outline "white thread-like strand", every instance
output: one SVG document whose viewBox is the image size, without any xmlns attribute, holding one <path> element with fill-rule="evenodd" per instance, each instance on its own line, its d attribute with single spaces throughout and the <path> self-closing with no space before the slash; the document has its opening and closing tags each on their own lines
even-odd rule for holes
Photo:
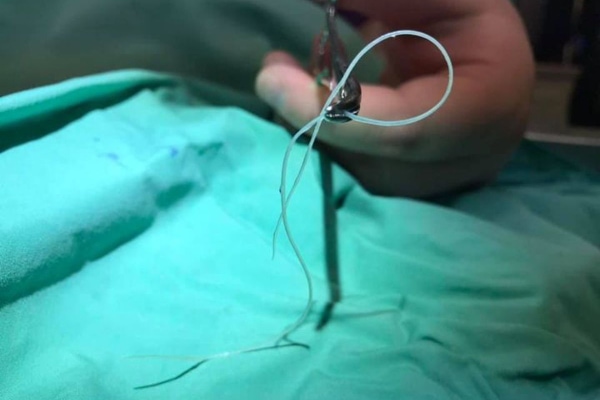
<svg viewBox="0 0 600 400">
<path fill-rule="evenodd" d="M 302 163 L 291 190 L 287 197 L 286 202 L 291 199 L 302 176 L 321 125 L 323 122 L 326 110 L 346 82 L 359 61 L 374 47 L 384 41 L 391 38 L 401 36 L 415 36 L 423 38 L 429 41 L 436 46 L 441 53 L 447 65 L 448 71 L 448 83 L 445 91 L 439 102 L 433 107 L 427 111 L 417 116 L 406 119 L 391 121 L 386 121 L 368 118 L 346 112 L 345 115 L 356 122 L 387 127 L 396 127 L 409 125 L 421 121 L 435 113 L 447 100 L 451 93 L 454 81 L 454 71 L 450 56 L 441 43 L 431 36 L 421 32 L 412 30 L 401 30 L 388 33 L 376 39 L 361 50 L 351 63 L 345 74 L 333 90 L 321 111 L 318 117 L 308 123 L 294 135 L 289 145 L 284 158 L 284 167 L 282 173 L 282 186 L 285 184 L 283 176 L 287 171 L 287 159 L 292 148 L 300 137 L 311 130 L 314 127 L 315 128 Z M 282 219 L 280 215 L 273 237 L 273 256 L 275 255 L 276 243 Z"/>
<path fill-rule="evenodd" d="M 385 121 L 364 117 L 347 112 L 344 114 L 348 117 L 357 122 L 386 127 L 394 127 L 410 125 L 423 120 L 427 118 L 436 112 L 445 104 L 451 93 L 454 82 L 454 68 L 450 57 L 448 53 L 441 43 L 429 35 L 418 31 L 408 30 L 391 32 L 376 39 L 363 49 L 350 64 L 348 69 L 344 76 L 340 81 L 336 94 L 347 80 L 358 62 L 370 49 L 380 43 L 390 38 L 401 36 L 416 36 L 430 41 L 441 53 L 447 65 L 448 73 L 448 81 L 446 89 L 442 97 L 438 103 L 430 109 L 419 115 L 405 119 L 393 121 Z"/>
<path fill-rule="evenodd" d="M 288 205 L 300 182 L 307 165 L 321 126 L 325 118 L 326 109 L 334 100 L 339 92 L 362 57 L 378 44 L 388 39 L 400 36 L 416 36 L 427 40 L 436 46 L 442 54 L 447 65 L 449 76 L 447 88 L 441 100 L 429 110 L 415 117 L 394 121 L 385 121 L 373 119 L 346 113 L 348 117 L 357 122 L 388 127 L 409 125 L 420 121 L 435 113 L 447 100 L 452 90 L 454 79 L 453 66 L 449 55 L 441 43 L 431 36 L 424 33 L 412 30 L 399 30 L 384 35 L 372 41 L 360 51 L 350 64 L 346 72 L 331 93 L 318 116 L 303 127 L 293 136 L 286 150 L 282 164 L 282 169 L 280 190 L 281 202 L 281 213 L 273 237 L 273 257 L 280 226 L 283 225 L 289 242 L 300 264 L 307 283 L 307 301 L 303 311 L 297 320 L 280 334 L 275 341 L 276 345 L 303 325 L 311 310 L 313 299 L 313 288 L 311 274 L 293 237 L 287 216 Z M 313 131 L 300 167 L 290 190 L 287 194 L 287 179 L 288 163 L 291 152 L 300 137 L 313 129 Z M 199 362 L 234 356 L 270 348 L 274 346 L 262 345 L 235 351 L 215 354 L 211 356 L 180 356 L 158 355 L 133 356 L 128 358 L 152 358 L 195 361 Z"/>
<path fill-rule="evenodd" d="M 411 30 L 400 30 L 388 33 L 372 41 L 360 51 L 350 64 L 342 79 L 338 82 L 325 103 L 318 117 L 309 122 L 293 136 L 287 148 L 282 165 L 280 192 L 282 210 L 273 235 L 273 256 L 275 252 L 275 248 L 280 226 L 282 221 L 288 239 L 305 275 L 308 289 L 307 303 L 303 312 L 294 324 L 284 331 L 280 338 L 285 338 L 301 326 L 309 315 L 312 304 L 312 279 L 307 266 L 295 241 L 287 220 L 287 209 L 290 201 L 303 175 L 320 128 L 325 118 L 326 110 L 332 103 L 360 60 L 371 50 L 380 43 L 391 38 L 402 36 L 416 36 L 429 41 L 440 51 L 447 65 L 448 71 L 448 83 L 445 91 L 439 102 L 430 109 L 419 115 L 406 119 L 391 121 L 385 121 L 363 117 L 346 112 L 347 116 L 356 122 L 387 127 L 394 127 L 410 125 L 423 120 L 429 117 L 445 104 L 451 93 L 454 81 L 454 68 L 449 54 L 442 44 L 433 37 L 422 32 Z M 289 193 L 286 193 L 288 162 L 292 149 L 300 137 L 314 128 L 314 129 L 301 165 Z"/>
</svg>

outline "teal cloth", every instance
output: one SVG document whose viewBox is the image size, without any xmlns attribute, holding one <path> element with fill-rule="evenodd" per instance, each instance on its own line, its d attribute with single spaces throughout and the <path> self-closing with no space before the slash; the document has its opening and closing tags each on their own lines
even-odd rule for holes
<svg viewBox="0 0 600 400">
<path fill-rule="evenodd" d="M 0 99 L 0 137 L 5 146 L 0 157 L 0 394 L 2 400 L 122 399 L 597 399 L 600 393 L 600 179 L 570 166 L 525 143 L 494 185 L 432 203 L 372 196 L 337 169 L 338 194 L 345 197 L 339 213 L 343 298 L 328 328 L 318 333 L 313 329 L 327 297 L 324 272 L 321 196 L 318 173 L 311 165 L 290 208 L 290 223 L 315 279 L 315 304 L 309 320 L 292 338 L 311 348 L 287 348 L 237 356 L 208 362 L 178 381 L 152 389 L 134 391 L 133 387 L 167 379 L 194 364 L 190 361 L 126 358 L 143 354 L 207 355 L 265 344 L 296 319 L 306 302 L 306 283 L 292 252 L 282 236 L 275 259 L 271 260 L 271 234 L 278 216 L 280 165 L 290 136 L 277 126 L 239 107 L 214 106 L 210 88 L 164 75 L 138 71 L 123 71 L 80 79 Z M 306 148 L 299 144 L 293 151 L 292 165 L 297 165 Z"/>
</svg>

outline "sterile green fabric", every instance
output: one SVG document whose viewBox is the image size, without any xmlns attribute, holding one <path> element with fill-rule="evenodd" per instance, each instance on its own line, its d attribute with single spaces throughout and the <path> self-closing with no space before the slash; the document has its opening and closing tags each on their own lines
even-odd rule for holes
<svg viewBox="0 0 600 400">
<path fill-rule="evenodd" d="M 327 298 L 319 172 L 310 166 L 289 209 L 290 223 L 315 281 L 315 303 L 308 322 L 290 338 L 311 347 L 282 348 L 210 361 L 179 380 L 150 390 L 133 389 L 175 376 L 195 361 L 129 358 L 149 354 L 204 356 L 271 343 L 303 310 L 307 296 L 305 278 L 283 234 L 275 258 L 271 260 L 271 236 L 280 211 L 279 178 L 289 134 L 270 121 L 271 111 L 253 95 L 252 83 L 265 52 L 283 47 L 307 62 L 312 38 L 323 24 L 322 10 L 306 1 L 236 0 L 147 0 L 143 1 L 97 0 L 5 0 L 0 3 L 0 57 L 0 94 L 0 121 L 0 400 L 163 399 L 561 399 L 600 399 L 600 178 L 569 165 L 525 143 L 494 184 L 477 191 L 428 202 L 370 196 L 341 170 L 336 170 L 343 298 L 325 331 L 313 329 Z M 358 36 L 343 25 L 341 31 L 352 55 L 361 46 Z M 361 65 L 360 80 L 366 83 L 376 72 L 372 58 Z M 306 148 L 299 144 L 292 154 L 292 167 L 296 168 Z"/>
<path fill-rule="evenodd" d="M 134 355 L 156 354 L 204 356 L 263 344 L 274 338 L 299 315 L 307 298 L 303 274 L 282 235 L 275 260 L 271 260 L 271 235 L 278 215 L 280 166 L 290 136 L 277 126 L 236 107 L 210 106 L 194 86 L 172 77 L 140 71 L 122 71 L 73 81 L 1 99 L 0 135 L 12 135 L 13 145 L 0 154 L 0 396 L 1 400 L 116 399 L 596 399 L 600 394 L 600 180 L 525 144 L 493 186 L 433 203 L 373 197 L 337 170 L 337 182 L 347 182 L 339 212 L 341 261 L 344 298 L 327 329 L 318 333 L 313 329 L 327 297 L 324 274 L 321 198 L 318 171 L 310 167 L 290 208 L 290 223 L 315 279 L 316 301 L 310 319 L 292 338 L 311 348 L 285 348 L 210 361 L 178 381 L 152 389 L 134 391 L 133 387 L 167 379 L 192 365 L 192 361 L 127 358 Z M 72 120 L 32 141 L 28 133 L 43 120 L 53 127 L 53 114 L 63 122 L 66 101 L 92 104 L 99 98 L 113 98 L 115 103 L 89 112 L 72 114 Z M 294 150 L 292 165 L 297 165 L 305 149 L 301 144 Z M 138 88 L 123 99 L 123 88 Z M 26 96 L 39 99 L 27 107 Z M 12 112 L 28 118 L 9 119 Z M 79 98 L 72 93 L 89 93 Z"/>
</svg>

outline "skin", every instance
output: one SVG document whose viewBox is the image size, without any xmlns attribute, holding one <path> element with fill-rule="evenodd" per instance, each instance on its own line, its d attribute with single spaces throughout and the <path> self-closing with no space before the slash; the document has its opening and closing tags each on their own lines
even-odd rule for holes
<svg viewBox="0 0 600 400">
<path fill-rule="evenodd" d="M 324 124 L 318 138 L 332 158 L 344 167 L 371 193 L 389 196 L 430 197 L 488 182 L 504 165 L 522 138 L 528 115 L 534 76 L 534 62 L 525 30 L 518 14 L 508 0 L 430 0 L 417 2 L 394 0 L 338 0 L 338 8 L 358 12 L 369 19 L 360 29 L 367 41 L 392 30 L 411 29 L 422 31 L 438 39 L 447 48 L 455 67 L 455 85 L 448 102 L 433 116 L 417 124 L 398 128 L 384 128 L 351 122 L 343 124 Z M 435 47 L 423 40 L 412 38 L 397 38 L 382 43 L 377 49 L 387 62 L 379 85 L 364 85 L 361 115 L 384 120 L 395 120 L 420 114 L 438 102 L 447 84 L 447 70 L 443 59 Z M 259 96 L 276 110 L 280 116 L 295 128 L 299 128 L 318 115 L 323 103 L 323 90 L 317 87 L 314 79 L 290 54 L 275 52 L 268 55 L 256 80 L 256 90 Z"/>
</svg>

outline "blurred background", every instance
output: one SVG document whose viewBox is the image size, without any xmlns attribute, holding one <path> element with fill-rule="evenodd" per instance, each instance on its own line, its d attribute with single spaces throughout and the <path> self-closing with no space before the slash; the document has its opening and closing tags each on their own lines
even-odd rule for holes
<svg viewBox="0 0 600 400">
<path fill-rule="evenodd" d="M 537 63 L 537 79 L 528 136 L 530 140 L 538 141 L 569 158 L 600 171 L 600 0 L 513 0 L 525 22 L 534 51 Z"/>
</svg>

